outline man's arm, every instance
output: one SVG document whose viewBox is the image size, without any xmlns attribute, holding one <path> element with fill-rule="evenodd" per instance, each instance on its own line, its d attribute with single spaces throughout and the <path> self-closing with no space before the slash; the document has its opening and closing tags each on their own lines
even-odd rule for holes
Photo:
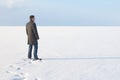
<svg viewBox="0 0 120 80">
<path fill-rule="evenodd" d="M 26 24 L 26 34 L 28 35 L 27 25 L 29 24 Z"/>
<path fill-rule="evenodd" d="M 33 31 L 35 35 L 36 38 L 39 39 L 39 37 L 36 25 L 34 22 L 33 27 Z"/>
</svg>

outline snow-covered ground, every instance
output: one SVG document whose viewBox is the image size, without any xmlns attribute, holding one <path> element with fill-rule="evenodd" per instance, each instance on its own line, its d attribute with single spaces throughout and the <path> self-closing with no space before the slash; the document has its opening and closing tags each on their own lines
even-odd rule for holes
<svg viewBox="0 0 120 80">
<path fill-rule="evenodd" d="M 25 57 L 27 57 L 27 44 L 26 36 L 25 27 L 19 27 L 0 27 L 0 80 L 119 80 L 120 78 L 119 73 L 120 75 L 120 27 L 90 27 L 49 27 L 51 26 L 45 27 L 38 27 L 39 32 L 40 36 L 39 45 L 39 50 L 38 55 L 43 58 L 43 61 L 35 61 L 29 60 Z"/>
</svg>

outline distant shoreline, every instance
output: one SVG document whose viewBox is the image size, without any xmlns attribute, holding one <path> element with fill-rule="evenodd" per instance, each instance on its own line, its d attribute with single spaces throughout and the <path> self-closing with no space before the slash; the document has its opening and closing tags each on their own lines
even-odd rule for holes
<svg viewBox="0 0 120 80">
<path fill-rule="evenodd" d="M 120 27 L 120 26 L 36 26 L 39 27 Z M 0 26 L 1 27 L 26 27 L 24 26 Z"/>
</svg>

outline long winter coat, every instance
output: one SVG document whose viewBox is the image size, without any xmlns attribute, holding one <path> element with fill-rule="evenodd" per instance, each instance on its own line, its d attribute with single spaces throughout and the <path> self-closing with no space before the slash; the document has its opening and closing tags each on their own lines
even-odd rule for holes
<svg viewBox="0 0 120 80">
<path fill-rule="evenodd" d="M 26 31 L 28 39 L 28 44 L 31 44 L 32 45 L 36 43 L 39 38 L 39 37 L 36 25 L 34 22 L 31 21 L 27 23 L 26 26 Z"/>
</svg>

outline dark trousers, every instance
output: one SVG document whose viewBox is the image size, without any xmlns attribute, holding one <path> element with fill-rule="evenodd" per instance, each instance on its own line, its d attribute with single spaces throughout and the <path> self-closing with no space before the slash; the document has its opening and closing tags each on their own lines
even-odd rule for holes
<svg viewBox="0 0 120 80">
<path fill-rule="evenodd" d="M 29 45 L 28 54 L 28 58 L 32 58 L 32 49 L 34 45 L 34 59 L 38 59 L 37 50 L 38 52 L 38 42 L 36 42 L 36 43 L 32 45 L 30 43 Z"/>
</svg>

